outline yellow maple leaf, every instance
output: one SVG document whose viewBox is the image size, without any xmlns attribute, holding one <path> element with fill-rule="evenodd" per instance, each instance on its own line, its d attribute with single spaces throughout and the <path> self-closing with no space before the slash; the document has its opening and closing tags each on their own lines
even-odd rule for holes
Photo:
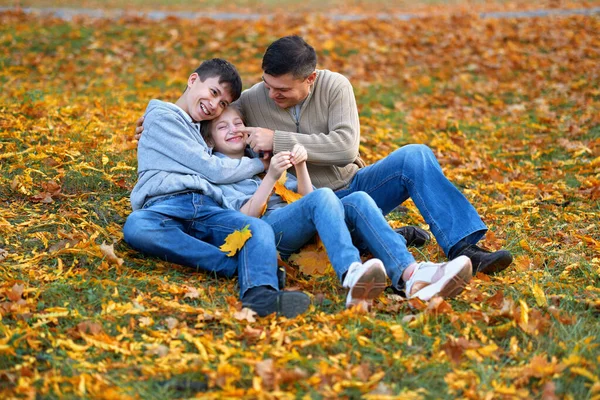
<svg viewBox="0 0 600 400">
<path fill-rule="evenodd" d="M 284 201 L 288 203 L 288 204 L 298 200 L 298 199 L 302 198 L 302 195 L 296 192 L 290 190 L 285 187 L 285 183 L 287 179 L 287 173 L 285 170 L 280 178 L 276 183 L 274 187 L 275 193 L 281 197 Z"/>
<path fill-rule="evenodd" d="M 225 242 L 220 248 L 221 251 L 226 252 L 228 257 L 234 256 L 243 246 L 248 239 L 252 237 L 252 233 L 249 229 L 249 225 L 246 225 L 243 229 L 235 231 L 226 237 Z"/>
</svg>

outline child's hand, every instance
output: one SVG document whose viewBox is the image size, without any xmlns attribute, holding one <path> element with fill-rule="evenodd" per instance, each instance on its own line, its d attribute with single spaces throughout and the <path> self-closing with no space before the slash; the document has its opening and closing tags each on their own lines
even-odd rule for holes
<svg viewBox="0 0 600 400">
<path fill-rule="evenodd" d="M 293 165 L 297 165 L 302 163 L 306 161 L 307 159 L 307 152 L 304 146 L 300 144 L 295 144 L 291 152 L 291 161 Z"/>
<path fill-rule="evenodd" d="M 277 180 L 282 176 L 283 172 L 292 166 L 291 157 L 291 152 L 281 152 L 274 155 L 271 159 L 269 168 L 267 172 L 267 176 L 271 177 L 272 179 Z"/>
</svg>

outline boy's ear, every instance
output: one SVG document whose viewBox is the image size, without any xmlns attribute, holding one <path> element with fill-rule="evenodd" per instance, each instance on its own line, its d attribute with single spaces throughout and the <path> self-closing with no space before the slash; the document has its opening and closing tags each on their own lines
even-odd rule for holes
<svg viewBox="0 0 600 400">
<path fill-rule="evenodd" d="M 188 87 L 191 87 L 199 78 L 199 77 L 198 73 L 195 72 L 191 74 L 188 79 Z"/>
</svg>

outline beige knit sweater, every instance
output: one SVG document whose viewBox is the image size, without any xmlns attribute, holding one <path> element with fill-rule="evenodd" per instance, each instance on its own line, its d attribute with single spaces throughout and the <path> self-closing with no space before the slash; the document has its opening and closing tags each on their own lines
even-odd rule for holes
<svg viewBox="0 0 600 400">
<path fill-rule="evenodd" d="M 317 70 L 317 77 L 309 95 L 303 104 L 300 113 L 298 132 L 291 109 L 282 109 L 268 97 L 268 91 L 262 81 L 243 92 L 239 101 L 248 126 L 268 128 L 274 130 L 274 152 L 290 151 L 296 142 L 302 144 L 308 152 L 308 168 L 313 184 L 317 187 L 328 187 L 336 190 L 346 187 L 363 162 L 359 157 L 360 126 L 355 97 L 350 82 L 341 74 L 325 70 Z"/>
</svg>

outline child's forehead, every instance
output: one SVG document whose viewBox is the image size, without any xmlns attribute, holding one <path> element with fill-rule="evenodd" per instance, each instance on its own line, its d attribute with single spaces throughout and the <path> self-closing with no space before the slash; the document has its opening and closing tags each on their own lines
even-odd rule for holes
<svg viewBox="0 0 600 400">
<path fill-rule="evenodd" d="M 215 121 L 218 122 L 226 119 L 230 119 L 241 118 L 241 114 L 237 111 L 235 107 L 231 107 L 227 107 Z"/>
</svg>

